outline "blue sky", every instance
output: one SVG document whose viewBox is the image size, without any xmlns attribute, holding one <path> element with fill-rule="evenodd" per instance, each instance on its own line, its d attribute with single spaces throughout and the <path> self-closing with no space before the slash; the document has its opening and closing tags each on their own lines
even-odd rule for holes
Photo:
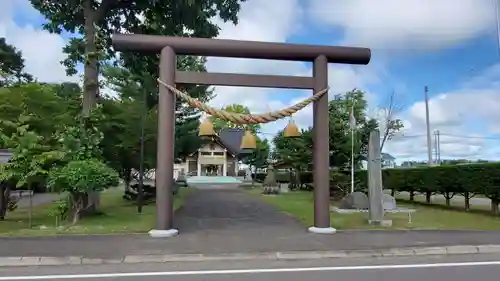
<svg viewBox="0 0 500 281">
<path fill-rule="evenodd" d="M 394 155 L 399 160 L 426 158 L 425 137 L 409 138 L 426 134 L 423 119 L 423 87 L 429 85 L 432 130 L 439 130 L 442 134 L 441 143 L 441 158 L 500 158 L 500 153 L 491 137 L 499 136 L 500 126 L 495 123 L 500 114 L 494 106 L 500 106 L 500 76 L 498 40 L 496 29 L 494 0 L 408 0 L 403 10 L 399 9 L 400 2 L 395 0 L 379 0 L 375 6 L 373 1 L 363 0 L 342 1 L 338 0 L 274 0 L 251 0 L 243 5 L 238 26 L 221 24 L 221 38 L 329 45 L 348 45 L 370 47 L 373 51 L 372 62 L 367 66 L 331 65 L 330 80 L 331 93 L 344 92 L 356 87 L 367 92 L 371 115 L 380 119 L 389 93 L 395 91 L 400 107 L 398 117 L 404 120 L 406 126 L 402 134 L 387 144 L 386 151 Z M 45 20 L 24 0 L 3 0 L 0 4 L 0 34 L 24 52 L 28 70 L 44 81 L 79 81 L 80 77 L 65 77 L 63 68 L 57 63 L 64 57 L 60 50 L 69 37 L 66 33 L 61 36 L 48 34 L 41 29 L 41 25 Z M 310 94 L 304 91 L 227 88 L 218 87 L 215 91 L 218 95 L 211 104 L 218 106 L 234 103 L 243 103 L 256 112 L 272 110 L 287 106 Z M 210 59 L 208 65 L 209 71 L 298 75 L 310 75 L 310 65 L 297 63 L 247 60 Z M 309 107 L 294 118 L 300 126 L 311 125 L 312 115 Z M 264 132 L 273 133 L 284 126 L 287 120 L 264 126 Z"/>
</svg>

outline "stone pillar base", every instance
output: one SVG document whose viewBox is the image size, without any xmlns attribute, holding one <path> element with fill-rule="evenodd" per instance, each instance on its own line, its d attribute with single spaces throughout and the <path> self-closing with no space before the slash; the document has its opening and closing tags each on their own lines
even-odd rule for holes
<svg viewBox="0 0 500 281">
<path fill-rule="evenodd" d="M 367 222 L 371 225 L 375 226 L 388 227 L 392 227 L 392 220 L 387 220 L 383 219 L 385 220 L 377 220 L 379 221 L 374 220 L 370 220 Z"/>
<path fill-rule="evenodd" d="M 177 229 L 159 230 L 152 229 L 147 233 L 153 238 L 166 238 L 178 235 L 179 231 Z"/>
<path fill-rule="evenodd" d="M 332 227 L 322 228 L 311 226 L 313 227 L 309 227 L 308 230 L 309 232 L 317 234 L 332 234 L 336 233 L 336 229 Z"/>
</svg>

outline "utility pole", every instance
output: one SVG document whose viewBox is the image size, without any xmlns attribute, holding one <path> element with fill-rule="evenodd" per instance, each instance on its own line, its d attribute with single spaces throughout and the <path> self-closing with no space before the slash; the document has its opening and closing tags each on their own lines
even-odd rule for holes
<svg viewBox="0 0 500 281">
<path fill-rule="evenodd" d="M 433 150 L 433 158 L 434 163 L 437 163 L 438 156 L 437 145 L 437 132 L 435 129 L 433 132 L 433 139 L 434 143 Z"/>
<path fill-rule="evenodd" d="M 441 164 L 441 160 L 440 153 L 441 152 L 440 147 L 440 132 L 441 131 L 437 130 L 437 147 L 436 145 L 437 153 L 437 164 L 439 165 Z"/>
<path fill-rule="evenodd" d="M 139 175 L 139 182 L 137 202 L 137 209 L 138 213 L 142 213 L 144 197 L 144 142 L 145 126 L 146 116 L 148 112 L 147 99 L 147 87 L 143 91 L 143 104 L 144 108 L 141 117 L 141 125 L 140 148 L 140 152 Z"/>
<path fill-rule="evenodd" d="M 497 39 L 497 50 L 500 57 L 500 28 L 499 7 L 498 0 L 494 0 L 495 10 L 496 25 Z"/>
<path fill-rule="evenodd" d="M 428 88 L 428 86 L 425 86 L 424 90 L 425 92 L 425 100 L 426 118 L 427 138 L 428 161 L 428 165 L 431 166 L 433 165 L 432 154 L 432 150 L 431 133 L 430 126 L 429 107 Z"/>
</svg>

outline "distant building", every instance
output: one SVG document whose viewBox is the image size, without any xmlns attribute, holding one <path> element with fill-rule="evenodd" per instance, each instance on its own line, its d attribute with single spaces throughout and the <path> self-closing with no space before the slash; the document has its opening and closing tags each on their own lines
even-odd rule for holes
<svg viewBox="0 0 500 281">
<path fill-rule="evenodd" d="M 391 154 L 385 153 L 381 153 L 381 165 L 383 169 L 385 169 L 396 168 L 396 164 L 395 160 L 397 160 Z M 363 155 L 362 166 L 363 169 L 367 169 L 368 165 L 367 159 L 367 155 Z"/>
<path fill-rule="evenodd" d="M 183 160 L 178 159 L 174 164 L 173 171 L 174 178 L 177 178 L 182 170 L 187 176 L 200 176 L 237 177 L 240 166 L 239 160 L 242 156 L 252 152 L 252 150 L 240 149 L 241 142 L 245 132 L 243 129 L 233 128 L 223 128 L 215 136 L 205 139 L 200 146 L 193 151 Z M 145 175 L 148 180 L 155 180 L 155 169 L 148 171 L 148 175 Z"/>
<path fill-rule="evenodd" d="M 251 153 L 251 151 L 245 151 L 240 148 L 241 142 L 244 135 L 244 130 L 235 128 L 224 128 L 215 136 L 210 139 L 205 141 L 199 148 L 194 151 L 182 162 L 174 164 L 174 176 L 178 174 L 182 170 L 190 176 L 226 176 L 233 177 L 237 176 L 239 168 L 239 162 L 238 160 L 242 154 Z"/>
<path fill-rule="evenodd" d="M 3 164 L 8 162 L 11 158 L 12 157 L 12 153 L 7 149 L 0 149 L 0 164 Z"/>
</svg>

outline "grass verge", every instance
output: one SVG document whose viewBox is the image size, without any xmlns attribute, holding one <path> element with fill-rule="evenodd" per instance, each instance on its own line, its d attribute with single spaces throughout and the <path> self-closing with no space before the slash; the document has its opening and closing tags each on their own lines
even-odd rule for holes
<svg viewBox="0 0 500 281">
<path fill-rule="evenodd" d="M 457 210 L 465 210 L 465 204 L 463 196 L 457 196 L 453 197 L 450 201 L 450 206 L 446 206 L 446 201 L 444 197 L 437 195 L 433 196 L 430 203 L 426 203 L 425 199 L 425 195 L 421 194 L 415 194 L 413 202 L 409 200 L 410 198 L 408 193 L 400 193 L 402 192 L 396 194 L 395 198 L 404 202 L 419 204 L 423 205 L 432 206 Z M 485 197 L 477 196 L 470 199 L 470 211 L 475 212 L 481 212 L 486 213 L 491 211 L 491 200 Z"/>
<path fill-rule="evenodd" d="M 154 225 L 155 219 L 155 204 L 151 203 L 144 206 L 141 215 L 137 211 L 137 206 L 134 202 L 127 201 L 122 198 L 123 190 L 115 188 L 101 193 L 101 214 L 84 218 L 76 225 L 72 226 L 65 222 L 57 224 L 56 218 L 49 214 L 54 208 L 53 204 L 33 207 L 32 228 L 29 228 L 28 214 L 29 210 L 26 208 L 18 209 L 7 214 L 7 218 L 3 221 L 0 221 L 0 236 L 46 236 L 64 234 L 106 234 L 129 233 L 141 233 L 149 231 Z M 178 193 L 174 198 L 174 209 L 181 207 L 186 197 L 193 190 L 188 188 L 181 188 Z"/>
<path fill-rule="evenodd" d="M 408 223 L 408 215 L 403 213 L 395 214 L 386 214 L 386 218 L 393 220 L 393 224 L 392 229 L 439 229 L 448 230 L 459 229 L 482 230 L 500 230 L 500 217 L 485 214 L 465 212 L 456 210 L 448 210 L 441 208 L 435 208 L 431 206 L 425 206 L 418 204 L 411 204 L 398 202 L 398 206 L 403 207 L 416 209 L 417 211 L 412 214 L 412 223 Z M 275 206 L 282 211 L 299 219 L 304 225 L 309 226 L 313 225 L 314 218 L 313 207 L 313 193 L 304 191 L 295 191 L 274 196 L 265 196 L 260 194 L 260 189 L 247 190 L 247 192 L 256 196 L 260 196 L 264 201 Z M 341 214 L 332 212 L 331 215 L 331 226 L 338 229 L 371 229 L 375 228 L 367 225 L 368 213 Z"/>
</svg>

